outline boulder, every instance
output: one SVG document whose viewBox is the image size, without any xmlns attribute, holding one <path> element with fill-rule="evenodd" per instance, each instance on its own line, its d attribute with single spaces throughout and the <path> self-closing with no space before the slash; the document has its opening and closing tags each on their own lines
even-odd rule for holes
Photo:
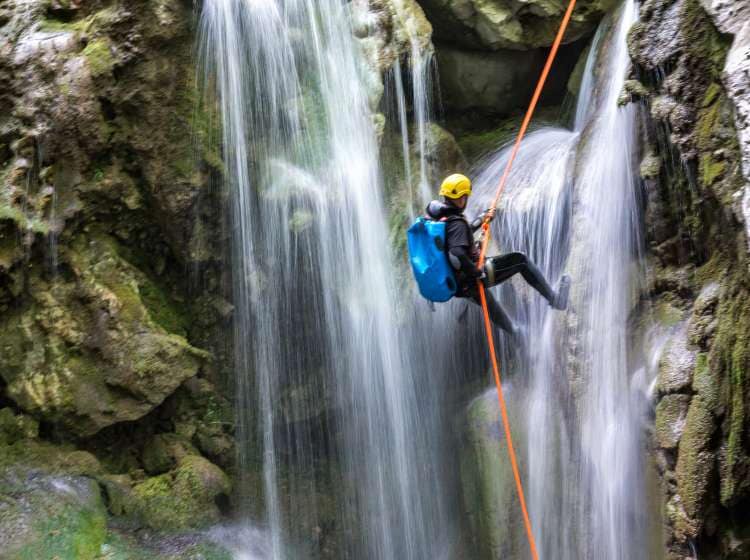
<svg viewBox="0 0 750 560">
<path fill-rule="evenodd" d="M 92 560 L 98 557 L 106 536 L 106 509 L 102 500 L 98 484 L 93 479 L 82 476 L 53 475 L 33 470 L 14 467 L 0 471 L 0 555 L 7 559 L 36 558 L 67 558 L 79 560 Z"/>
<path fill-rule="evenodd" d="M 359 0 L 350 3 L 351 15 L 354 35 L 364 54 L 367 65 L 364 81 L 367 88 L 371 107 L 374 111 L 378 106 L 384 92 L 383 80 L 386 73 L 393 69 L 397 62 L 403 62 L 405 67 L 414 62 L 419 65 L 420 60 L 412 61 L 413 56 L 429 58 L 433 52 L 432 37 L 432 27 L 416 0 Z"/>
<path fill-rule="evenodd" d="M 137 481 L 126 475 L 104 477 L 104 481 L 110 502 L 110 510 L 116 515 L 126 516 L 142 526 L 161 531 L 181 531 L 208 526 L 219 522 L 221 513 L 217 505 L 217 500 L 226 499 L 231 489 L 229 478 L 220 468 L 204 458 L 194 455 L 189 455 L 182 458 L 174 469 L 163 474 Z"/>
<path fill-rule="evenodd" d="M 679 444 L 679 454 L 675 470 L 677 485 L 677 491 L 685 515 L 675 521 L 675 532 L 680 539 L 695 539 L 702 532 L 706 517 L 706 509 L 709 505 L 711 489 L 716 479 L 716 454 L 711 445 L 711 441 L 716 428 L 710 408 L 702 396 L 698 395 L 692 399 L 687 415 L 684 432 Z"/>
<path fill-rule="evenodd" d="M 437 40 L 473 49 L 490 50 L 510 49 L 525 50 L 552 45 L 568 2 L 545 0 L 419 0 L 434 27 Z M 591 32 L 605 13 L 617 4 L 616 0 L 579 0 L 566 35 L 566 42 L 572 42 Z"/>
<path fill-rule="evenodd" d="M 441 46 L 438 50 L 437 58 L 440 69 L 441 91 L 445 105 L 456 111 L 475 109 L 506 114 L 527 104 L 544 59 L 544 52 L 537 50 L 510 53 L 506 51 L 495 53 L 488 53 Z"/>
<path fill-rule="evenodd" d="M 0 374 L 7 385 L 7 394 L 20 408 L 37 418 L 57 423 L 75 435 L 85 437 L 117 422 L 137 420 L 158 406 L 186 380 L 195 375 L 209 355 L 191 346 L 183 337 L 166 331 L 179 317 L 179 313 L 165 296 L 155 289 L 146 276 L 119 255 L 117 244 L 107 236 L 79 237 L 65 253 L 71 273 L 68 277 L 49 284 L 39 275 L 32 275 L 29 291 L 31 300 L 0 317 Z"/>
<path fill-rule="evenodd" d="M 658 390 L 664 394 L 680 392 L 689 388 L 692 382 L 693 370 L 695 366 L 697 352 L 689 346 L 687 338 L 687 329 L 685 325 L 676 331 L 668 342 L 663 355 L 660 361 L 658 377 Z"/>
<path fill-rule="evenodd" d="M 706 10 L 714 23 L 721 32 L 732 36 L 732 43 L 725 63 L 722 81 L 734 106 L 735 125 L 739 138 L 742 157 L 744 184 L 742 190 L 742 208 L 745 221 L 746 235 L 750 244 L 750 91 L 747 86 L 750 75 L 750 5 L 746 2 L 722 0 L 701 0 L 701 4 Z"/>
<path fill-rule="evenodd" d="M 472 544 L 482 558 L 520 558 L 526 553 L 522 521 L 514 508 L 507 507 L 517 499 L 513 474 L 508 458 L 506 442 L 499 418 L 500 411 L 496 393 L 493 387 L 471 402 L 466 412 L 465 427 L 465 446 L 460 458 L 461 476 L 465 516 L 471 529 Z M 513 422 L 520 417 L 510 410 L 515 437 L 523 437 L 518 430 L 524 425 L 520 422 Z M 515 402 L 513 398 L 509 398 L 508 403 Z"/>
<path fill-rule="evenodd" d="M 683 394 L 671 394 L 663 397 L 659 402 L 656 408 L 655 415 L 655 436 L 657 444 L 662 448 L 671 450 L 676 449 L 682 435 L 684 429 L 691 396 Z"/>
</svg>

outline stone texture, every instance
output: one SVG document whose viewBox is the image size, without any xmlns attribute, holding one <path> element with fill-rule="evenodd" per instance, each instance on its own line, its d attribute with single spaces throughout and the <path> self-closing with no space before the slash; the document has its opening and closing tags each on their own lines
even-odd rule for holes
<svg viewBox="0 0 750 560">
<path fill-rule="evenodd" d="M 431 59 L 434 48 L 432 44 L 432 27 L 418 3 L 414 0 L 356 0 L 350 3 L 350 7 L 354 34 L 365 55 L 369 71 L 365 77 L 371 108 L 376 111 L 384 92 L 384 77 L 399 62 L 404 69 L 412 66 L 419 72 L 429 72 L 429 65 L 423 65 Z"/>
<path fill-rule="evenodd" d="M 684 429 L 691 396 L 682 394 L 671 394 L 663 397 L 659 402 L 656 408 L 655 415 L 655 436 L 657 444 L 662 448 L 667 449 L 675 449 L 679 442 Z"/>
<path fill-rule="evenodd" d="M 472 544 L 476 553 L 470 556 L 495 559 L 523 557 L 527 545 L 521 538 L 523 534 L 522 521 L 513 509 L 507 505 L 517 499 L 511 466 L 507 458 L 506 442 L 499 416 L 500 412 L 495 389 L 492 388 L 474 400 L 467 408 L 464 429 L 465 444 L 460 458 L 465 516 L 475 540 Z M 510 411 L 516 445 L 522 448 L 522 443 L 518 440 L 524 437 L 517 430 L 524 423 L 515 421 L 518 417 L 518 411 Z M 507 403 L 517 402 L 511 397 L 507 397 Z M 513 390 L 506 385 L 506 396 Z"/>
<path fill-rule="evenodd" d="M 0 375 L 7 384 L 7 394 L 24 410 L 43 419 L 58 423 L 79 436 L 89 436 L 114 423 L 139 419 L 163 402 L 183 381 L 196 375 L 208 355 L 190 346 L 183 337 L 167 332 L 158 321 L 161 314 L 169 311 L 169 302 L 156 300 L 149 303 L 149 292 L 154 290 L 147 277 L 119 256 L 115 244 L 106 236 L 77 240 L 65 251 L 75 281 L 47 283 L 37 277 L 32 277 L 31 300 L 28 304 L 4 315 L 0 321 Z"/>
<path fill-rule="evenodd" d="M 750 89 L 748 85 L 750 81 L 750 6 L 747 2 L 732 0 L 701 0 L 701 4 L 705 8 L 720 31 L 733 36 L 732 44 L 726 59 L 722 80 L 735 109 L 735 126 L 738 132 L 742 154 L 743 175 L 745 179 L 744 191 L 741 195 L 746 231 L 750 240 Z"/>
<path fill-rule="evenodd" d="M 74 558 L 78 560 L 93 560 L 98 557 L 106 535 L 106 511 L 98 485 L 93 479 L 77 476 L 55 476 L 22 469 L 5 469 L 0 474 L 0 556 L 10 559 L 39 558 Z"/>
<path fill-rule="evenodd" d="M 688 347 L 686 327 L 683 325 L 671 338 L 667 344 L 659 365 L 658 382 L 658 390 L 664 394 L 680 392 L 690 387 L 696 358 L 696 351 Z"/>
<path fill-rule="evenodd" d="M 747 85 L 743 46 L 748 6 L 746 2 L 715 2 L 695 0 L 642 1 L 639 21 L 630 32 L 629 43 L 635 66 L 634 76 L 646 90 L 638 95 L 651 111 L 644 130 L 649 152 L 657 161 L 648 172 L 649 237 L 655 266 L 653 294 L 659 301 L 692 309 L 686 327 L 687 349 L 694 354 L 690 384 L 686 386 L 686 367 L 669 387 L 681 393 L 673 394 L 674 414 L 657 414 L 657 443 L 662 442 L 666 431 L 670 446 L 683 420 L 681 399 L 693 394 L 677 447 L 657 450 L 657 459 L 664 477 L 667 558 L 740 558 L 750 543 L 742 505 L 750 493 L 750 457 L 747 444 L 748 417 L 746 413 L 750 395 L 745 373 L 750 365 L 750 313 L 748 275 L 748 238 L 742 200 L 747 181 L 745 126 L 737 95 L 747 95 L 731 81 L 738 78 Z"/>
<path fill-rule="evenodd" d="M 528 102 L 540 67 L 544 60 L 544 52 L 536 50 L 513 53 L 504 52 L 495 54 L 441 47 L 437 56 L 441 79 L 441 91 L 446 106 L 457 111 L 476 109 L 506 114 Z"/>
<path fill-rule="evenodd" d="M 419 0 L 436 31 L 436 38 L 440 41 L 474 49 L 491 50 L 507 49 L 524 50 L 551 45 L 568 2 L 544 0 Z M 573 41 L 592 31 L 603 15 L 617 3 L 612 0 L 583 0 L 578 2 L 565 41 Z"/>
<path fill-rule="evenodd" d="M 716 472 L 716 456 L 710 445 L 715 428 L 713 417 L 705 400 L 699 395 L 692 400 L 687 416 L 683 436 L 680 441 L 680 452 L 676 467 L 677 489 L 685 515 L 675 527 L 678 537 L 685 539 L 696 539 L 702 530 L 705 520 L 705 511 Z"/>
<path fill-rule="evenodd" d="M 116 514 L 129 517 L 143 526 L 159 530 L 176 531 L 208 526 L 219 521 L 220 512 L 216 504 L 218 498 L 227 496 L 231 489 L 230 481 L 223 471 L 204 458 L 192 454 L 182 458 L 174 469 L 166 473 L 140 481 L 134 481 L 129 476 L 108 477 L 105 482 L 112 503 L 111 507 Z"/>
</svg>

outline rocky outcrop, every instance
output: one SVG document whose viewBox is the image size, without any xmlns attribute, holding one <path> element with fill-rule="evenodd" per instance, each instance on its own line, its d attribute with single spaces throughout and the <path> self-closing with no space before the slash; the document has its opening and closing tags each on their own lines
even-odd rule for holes
<svg viewBox="0 0 750 560">
<path fill-rule="evenodd" d="M 467 409 L 463 427 L 464 442 L 460 465 L 465 517 L 475 541 L 470 543 L 474 550 L 472 557 L 493 559 L 522 557 L 525 552 L 526 543 L 523 539 L 522 521 L 513 507 L 509 507 L 517 498 L 513 476 L 507 454 L 507 446 L 500 420 L 500 411 L 496 393 L 493 387 L 471 402 Z M 517 410 L 511 410 L 511 421 L 515 427 L 519 427 L 519 415 Z M 515 402 L 508 398 L 509 403 Z"/>
<path fill-rule="evenodd" d="M 11 557 L 46 557 L 95 558 L 114 545 L 106 523 L 125 519 L 133 526 L 181 532 L 220 520 L 230 487 L 225 470 L 233 467 L 232 407 L 216 388 L 222 371 L 230 366 L 226 332 L 233 308 L 223 298 L 225 257 L 222 221 L 224 194 L 215 186 L 223 170 L 216 144 L 216 114 L 198 98 L 194 56 L 194 5 L 187 0 L 77 2 L 40 0 L 11 1 L 0 4 L 0 477 L 0 534 L 16 540 L 0 543 L 2 551 L 17 550 Z M 119 480 L 132 499 L 117 501 L 112 480 Z"/>
<path fill-rule="evenodd" d="M 476 109 L 504 114 L 508 114 L 528 103 L 535 83 L 538 78 L 539 70 L 544 63 L 545 55 L 541 50 L 521 51 L 510 56 L 505 52 L 491 54 L 479 51 L 463 50 L 445 46 L 439 48 L 437 58 L 440 70 L 441 82 L 441 91 L 445 104 L 453 110 L 462 111 L 469 109 Z"/>
<path fill-rule="evenodd" d="M 419 0 L 436 30 L 436 38 L 441 42 L 449 43 L 472 49 L 491 50 L 509 49 L 514 50 L 527 50 L 551 45 L 568 2 L 552 2 L 544 0 Z M 617 4 L 616 0 L 586 0 L 578 2 L 566 37 L 566 41 L 574 41 L 591 32 L 604 14 Z"/>
<path fill-rule="evenodd" d="M 746 178 L 742 169 L 744 124 L 741 107 L 750 98 L 745 88 L 736 88 L 738 49 L 742 50 L 743 8 L 737 3 L 702 3 L 697 0 L 676 0 L 668 2 L 646 1 L 641 6 L 641 20 L 630 33 L 630 47 L 638 81 L 628 89 L 645 102 L 651 118 L 646 134 L 648 148 L 640 171 L 648 189 L 648 226 L 653 269 L 652 294 L 657 300 L 682 310 L 683 327 L 676 329 L 663 355 L 659 377 L 654 446 L 663 481 L 668 559 L 691 557 L 695 549 L 700 558 L 745 558 L 750 550 L 750 528 L 742 514 L 750 496 L 750 443 L 748 439 L 750 390 L 745 373 L 750 366 L 750 320 L 747 239 L 742 202 Z M 734 38 L 721 32 L 738 33 Z"/>
<path fill-rule="evenodd" d="M 419 65 L 421 56 L 427 59 L 433 54 L 432 35 L 432 27 L 421 8 L 415 0 L 360 0 L 351 3 L 351 14 L 354 35 L 363 51 L 370 71 L 366 78 L 371 108 L 377 109 L 384 92 L 384 79 L 387 73 L 393 70 L 396 63 L 402 63 L 405 69 L 412 64 Z"/>
<path fill-rule="evenodd" d="M 746 231 L 750 240 L 750 95 L 748 95 L 747 86 L 750 81 L 750 4 L 728 0 L 702 0 L 701 4 L 710 16 L 719 31 L 732 36 L 732 42 L 726 59 L 722 81 L 734 106 L 735 116 L 735 127 L 738 132 L 742 157 L 743 173 L 745 180 L 744 192 L 742 200 Z"/>
<path fill-rule="evenodd" d="M 118 255 L 116 241 L 105 235 L 77 238 L 60 252 L 70 267 L 69 281 L 27 271 L 28 299 L 5 313 L 0 321 L 0 375 L 7 385 L 6 393 L 19 407 L 41 419 L 58 424 L 78 436 L 89 436 L 114 423 L 139 419 L 159 405 L 185 381 L 195 375 L 210 355 L 191 346 L 177 332 L 184 332 L 184 319 L 166 295 L 145 275 Z"/>
</svg>

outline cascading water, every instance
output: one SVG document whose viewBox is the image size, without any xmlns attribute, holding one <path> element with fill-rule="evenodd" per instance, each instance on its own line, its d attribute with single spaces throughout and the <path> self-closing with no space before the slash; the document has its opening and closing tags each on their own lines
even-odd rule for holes
<svg viewBox="0 0 750 560">
<path fill-rule="evenodd" d="M 336 532 L 345 542 L 335 542 L 339 557 L 420 559 L 439 556 L 444 530 L 438 475 L 434 469 L 432 425 L 420 402 L 430 401 L 417 391 L 420 374 L 402 341 L 394 306 L 392 275 L 382 203 L 377 144 L 345 3 L 332 0 L 205 0 L 202 15 L 201 53 L 207 84 L 214 85 L 221 111 L 226 179 L 231 193 L 235 302 L 238 433 L 241 473 L 262 469 L 266 520 L 271 533 L 271 558 L 319 557 L 330 544 L 323 542 L 300 549 L 300 542 L 312 543 L 324 517 L 317 510 L 334 499 Z"/>
<path fill-rule="evenodd" d="M 547 129 L 534 132 L 525 140 L 504 196 L 502 218 L 494 227 L 503 252 L 521 249 L 554 281 L 565 269 L 574 280 L 567 320 L 550 311 L 545 301 L 533 292 L 521 298 L 501 288 L 507 306 L 515 302 L 517 322 L 528 325 L 530 350 L 524 353 L 515 369 L 525 390 L 514 396 L 528 412 L 526 425 L 520 427 L 532 521 L 538 535 L 541 558 L 622 560 L 647 557 L 644 457 L 641 440 L 640 395 L 630 391 L 627 320 L 639 287 L 634 281 L 638 270 L 640 225 L 637 187 L 633 173 L 636 139 L 634 106 L 617 106 L 629 63 L 625 35 L 637 18 L 634 2 L 627 0 L 614 18 L 606 20 L 594 40 L 579 98 L 574 131 Z M 478 177 L 474 209 L 486 208 L 508 156 L 507 150 L 496 155 Z"/>
<path fill-rule="evenodd" d="M 604 51 L 597 92 L 583 134 L 576 184 L 576 215 L 584 219 L 576 220 L 573 230 L 574 245 L 568 268 L 580 279 L 573 305 L 577 328 L 573 335 L 577 343 L 573 367 L 580 391 L 577 406 L 581 424 L 581 453 L 579 468 L 583 509 L 589 522 L 589 533 L 584 540 L 586 557 L 604 557 L 614 560 L 645 556 L 646 546 L 644 484 L 645 479 L 639 417 L 641 409 L 630 389 L 630 372 L 628 354 L 628 318 L 637 300 L 639 287 L 635 281 L 640 255 L 640 213 L 634 173 L 636 152 L 636 116 L 634 106 L 618 107 L 617 101 L 623 88 L 629 61 L 626 44 L 627 33 L 638 15 L 634 1 L 627 1 L 611 33 L 610 48 Z"/>
</svg>

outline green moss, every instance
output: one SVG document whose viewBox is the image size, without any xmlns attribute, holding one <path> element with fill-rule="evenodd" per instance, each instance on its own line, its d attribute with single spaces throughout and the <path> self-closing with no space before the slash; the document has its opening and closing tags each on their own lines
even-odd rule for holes
<svg viewBox="0 0 750 560">
<path fill-rule="evenodd" d="M 459 146 L 466 156 L 469 161 L 473 161 L 487 154 L 499 149 L 505 144 L 511 141 L 517 130 L 518 123 L 515 121 L 511 122 L 505 122 L 496 129 L 485 131 L 460 135 L 458 141 Z"/>
<path fill-rule="evenodd" d="M 709 107 L 715 103 L 723 92 L 723 88 L 718 82 L 712 82 L 707 89 L 704 95 L 704 98 L 701 106 L 705 108 Z"/>
<path fill-rule="evenodd" d="M 685 511 L 688 517 L 688 526 L 684 528 L 685 532 L 694 539 L 699 534 L 702 526 L 708 494 L 715 475 L 716 459 L 714 452 L 710 449 L 710 443 L 715 429 L 714 420 L 707 402 L 701 395 L 697 395 L 692 399 L 688 412 L 684 432 L 679 445 L 679 454 L 675 471 L 677 482 L 677 488 Z"/>
<path fill-rule="evenodd" d="M 204 526 L 216 522 L 219 516 L 214 500 L 218 495 L 228 493 L 230 488 L 229 481 L 225 474 L 217 467 L 201 457 L 189 456 L 182 460 L 175 470 L 146 480 L 133 488 L 133 499 L 126 509 L 154 529 L 173 531 Z"/>
<path fill-rule="evenodd" d="M 715 102 L 707 108 L 701 111 L 696 128 L 696 136 L 698 148 L 702 151 L 710 150 L 716 129 L 721 125 L 720 114 L 721 116 L 721 103 Z"/>
<path fill-rule="evenodd" d="M 40 234 L 45 235 L 49 232 L 49 228 L 48 224 L 38 218 L 28 217 L 18 208 L 12 205 L 0 204 L 0 222 L 5 221 L 11 221 L 19 231 L 31 231 Z"/>
<path fill-rule="evenodd" d="M 189 317 L 185 310 L 175 305 L 170 297 L 156 284 L 144 278 L 139 284 L 139 292 L 143 303 L 146 307 L 152 320 L 153 320 L 168 332 L 185 336 L 189 327 Z"/>
<path fill-rule="evenodd" d="M 114 64 L 114 59 L 111 52 L 111 46 L 110 41 L 106 38 L 98 38 L 89 42 L 83 51 L 83 55 L 87 58 L 91 74 L 94 78 L 110 73 Z"/>
<path fill-rule="evenodd" d="M 44 19 L 40 25 L 40 30 L 47 32 L 78 32 L 85 31 L 89 28 L 90 20 L 86 19 L 68 22 L 54 19 Z"/>
<path fill-rule="evenodd" d="M 701 157 L 699 165 L 699 169 L 702 182 L 705 187 L 709 187 L 715 183 L 716 181 L 724 176 L 727 166 L 727 161 L 718 161 L 709 153 L 704 153 Z"/>
<path fill-rule="evenodd" d="M 671 302 L 664 299 L 660 301 L 654 308 L 654 318 L 661 326 L 670 327 L 674 326 L 680 322 L 684 316 L 684 312 L 680 309 L 674 306 Z"/>
<path fill-rule="evenodd" d="M 36 529 L 42 537 L 29 543 L 16 553 L 14 557 L 18 560 L 38 560 L 42 558 L 58 558 L 62 560 L 92 560 L 97 559 L 106 535 L 106 517 L 99 511 L 83 510 L 73 507 L 66 507 L 61 513 L 48 519 Z"/>
</svg>

